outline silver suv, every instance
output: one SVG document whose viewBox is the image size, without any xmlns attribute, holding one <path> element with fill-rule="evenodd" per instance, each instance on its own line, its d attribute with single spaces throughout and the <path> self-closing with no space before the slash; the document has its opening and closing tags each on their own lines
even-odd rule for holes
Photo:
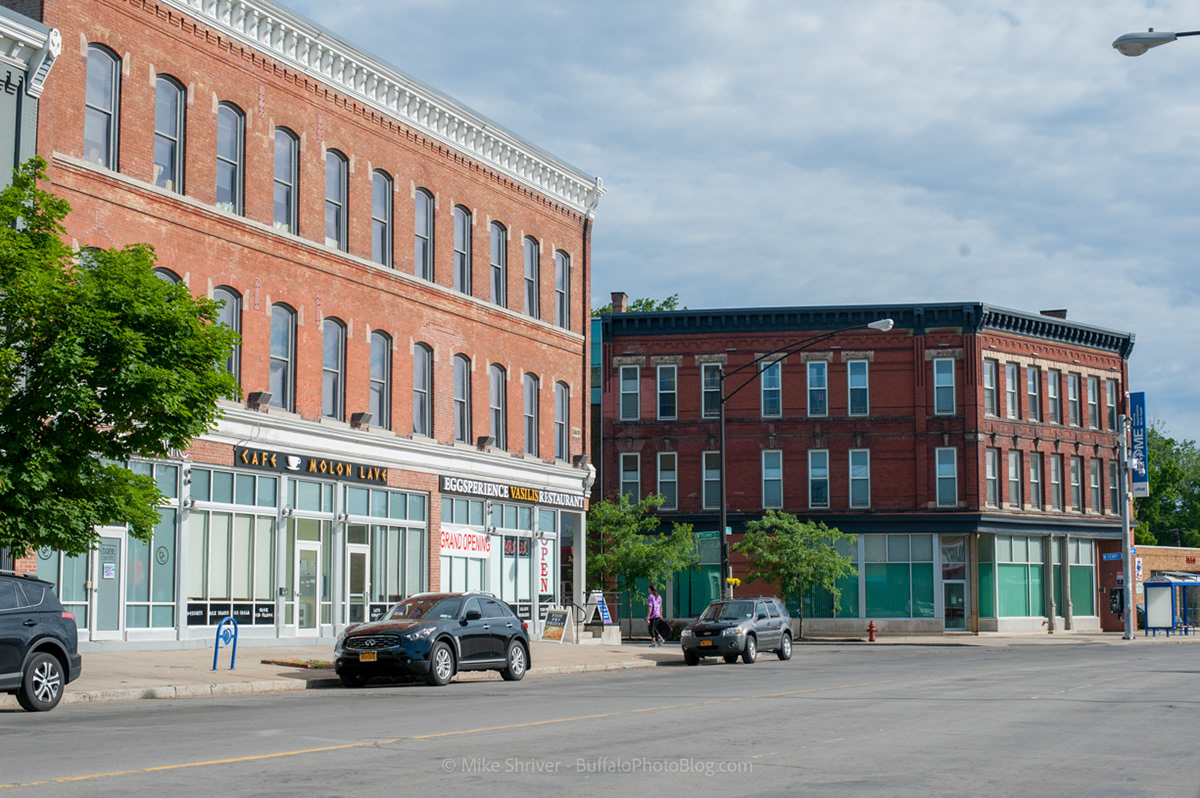
<svg viewBox="0 0 1200 798">
<path fill-rule="evenodd" d="M 715 601 L 709 604 L 697 620 L 686 627 L 681 633 L 681 645 L 686 663 L 690 666 L 697 665 L 704 656 L 722 656 L 727 663 L 737 662 L 739 655 L 746 664 L 755 663 L 759 651 L 774 651 L 780 660 L 790 660 L 792 653 L 792 628 L 790 616 L 782 601 L 772 596 L 754 596 Z"/>
</svg>

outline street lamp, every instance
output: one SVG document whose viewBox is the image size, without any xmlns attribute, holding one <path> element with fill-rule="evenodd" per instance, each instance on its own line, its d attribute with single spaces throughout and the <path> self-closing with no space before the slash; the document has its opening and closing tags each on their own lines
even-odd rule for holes
<svg viewBox="0 0 1200 798">
<path fill-rule="evenodd" d="M 1113 42 L 1112 47 L 1124 55 L 1132 57 L 1143 55 L 1148 49 L 1174 41 L 1179 37 L 1200 35 L 1200 31 L 1171 32 L 1167 31 L 1156 32 L 1152 27 L 1146 32 L 1128 33 L 1119 37 Z"/>
<path fill-rule="evenodd" d="M 789 344 L 767 353 L 727 373 L 723 367 L 719 373 L 719 394 L 720 460 L 719 468 L 720 512 L 721 595 L 724 600 L 730 598 L 730 587 L 728 581 L 730 575 L 727 520 L 726 439 L 726 402 L 760 377 L 762 372 L 755 367 L 768 358 L 783 357 L 800 352 L 806 348 L 846 332 L 861 329 L 870 329 L 885 332 L 894 328 L 893 319 L 888 318 L 868 323 L 838 329 Z M 727 394 L 725 387 L 725 380 L 753 366 L 755 371 L 742 384 Z"/>
</svg>

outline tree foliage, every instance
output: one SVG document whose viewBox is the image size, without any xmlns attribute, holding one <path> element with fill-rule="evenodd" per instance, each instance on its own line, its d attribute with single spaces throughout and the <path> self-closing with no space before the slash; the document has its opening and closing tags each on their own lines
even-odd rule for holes
<svg viewBox="0 0 1200 798">
<path fill-rule="evenodd" d="M 749 566 L 749 578 L 777 586 L 784 597 L 800 597 L 806 588 L 820 585 L 832 595 L 835 611 L 840 608 L 840 592 L 837 579 L 858 575 L 852 559 L 839 551 L 839 545 L 844 548 L 854 544 L 856 536 L 843 533 L 820 522 L 804 521 L 789 513 L 769 509 L 762 518 L 749 522 L 742 540 L 730 547 L 745 557 Z"/>
<path fill-rule="evenodd" d="M 1149 496 L 1135 499 L 1136 515 L 1138 524 L 1136 541 L 1140 543 L 1195 547 L 1200 546 L 1200 451 L 1194 441 L 1171 439 L 1162 423 L 1157 421 L 1147 429 Z"/>
<path fill-rule="evenodd" d="M 649 312 L 662 311 L 687 310 L 686 306 L 682 308 L 679 307 L 679 295 L 676 293 L 663 300 L 656 300 L 652 298 L 640 298 L 632 300 L 628 305 L 627 312 Z M 612 302 L 592 310 L 592 316 L 596 317 L 604 313 L 612 313 Z"/>
<path fill-rule="evenodd" d="M 155 253 L 146 245 L 76 253 L 65 244 L 63 222 L 70 210 L 67 202 L 37 187 L 46 164 L 35 158 L 15 171 L 13 183 L 0 194 L 0 545 L 20 556 L 30 548 L 46 546 L 77 555 L 96 543 L 96 525 L 128 524 L 134 537 L 150 540 L 163 498 L 150 477 L 133 473 L 123 465 L 132 457 L 162 457 L 212 428 L 218 419 L 217 398 L 239 398 L 239 386 L 223 368 L 239 336 L 215 322 L 219 304 L 192 296 L 185 285 L 170 283 L 154 275 Z"/>
<path fill-rule="evenodd" d="M 673 523 L 671 534 L 659 533 L 660 519 L 653 513 L 665 501 L 662 496 L 650 495 L 636 503 L 630 503 L 628 496 L 623 494 L 615 501 L 602 501 L 591 505 L 588 515 L 589 528 L 597 533 L 589 536 L 594 546 L 588 553 L 587 564 L 591 585 L 615 585 L 623 589 L 632 589 L 638 579 L 647 579 L 651 584 L 662 585 L 677 572 L 697 567 L 699 561 L 692 534 L 692 524 Z"/>
</svg>

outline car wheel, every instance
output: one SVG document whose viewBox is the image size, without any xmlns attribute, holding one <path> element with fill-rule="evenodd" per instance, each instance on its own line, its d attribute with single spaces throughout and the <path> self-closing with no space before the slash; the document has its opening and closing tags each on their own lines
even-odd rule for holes
<svg viewBox="0 0 1200 798">
<path fill-rule="evenodd" d="M 789 660 L 792 655 L 792 641 L 790 633 L 785 632 L 782 637 L 780 648 L 778 650 L 777 655 L 780 660 L 785 661 Z"/>
<path fill-rule="evenodd" d="M 346 673 L 339 674 L 339 678 L 344 687 L 351 688 L 362 688 L 368 683 L 371 677 L 360 673 Z"/>
<path fill-rule="evenodd" d="M 23 708 L 29 711 L 48 711 L 56 707 L 62 697 L 65 681 L 61 665 L 57 658 L 47 653 L 38 653 L 30 661 L 17 694 L 18 701 Z"/>
<path fill-rule="evenodd" d="M 507 681 L 518 681 L 522 679 L 527 670 L 528 659 L 524 646 L 517 641 L 510 644 L 506 660 L 508 665 L 500 671 L 502 678 Z"/>
<path fill-rule="evenodd" d="M 443 686 L 449 683 L 455 674 L 455 665 L 453 653 L 447 643 L 439 641 L 435 643 L 429 655 L 430 667 L 426 675 L 426 680 L 429 685 L 436 686 Z"/>
<path fill-rule="evenodd" d="M 756 661 L 757 655 L 757 646 L 755 637 L 751 635 L 747 637 L 745 647 L 742 653 L 742 659 L 745 664 L 752 664 Z"/>
<path fill-rule="evenodd" d="M 686 665 L 691 666 L 695 666 L 699 664 L 700 660 L 699 656 L 692 652 L 685 652 L 684 657 Z"/>
<path fill-rule="evenodd" d="M 724 661 L 728 664 L 732 664 L 737 662 L 739 655 L 737 654 L 727 654 L 723 656 Z"/>
</svg>

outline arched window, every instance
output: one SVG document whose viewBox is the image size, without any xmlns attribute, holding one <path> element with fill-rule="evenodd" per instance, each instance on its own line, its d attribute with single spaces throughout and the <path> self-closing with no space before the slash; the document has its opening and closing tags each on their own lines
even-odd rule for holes
<svg viewBox="0 0 1200 798">
<path fill-rule="evenodd" d="M 325 245 L 347 252 L 346 217 L 347 173 L 347 160 L 343 154 L 335 150 L 326 151 L 325 163 L 326 167 L 325 196 Z"/>
<path fill-rule="evenodd" d="M 555 254 L 555 325 L 570 330 L 570 258 L 565 252 L 558 250 Z"/>
<path fill-rule="evenodd" d="M 294 409 L 295 343 L 296 316 L 294 309 L 282 304 L 274 304 L 272 308 L 271 326 L 269 390 L 271 395 L 270 405 L 290 411 Z"/>
<path fill-rule="evenodd" d="M 101 45 L 91 44 L 88 49 L 85 107 L 84 160 L 111 169 L 117 169 L 118 134 L 117 113 L 119 108 L 120 72 L 120 59 L 109 49 Z"/>
<path fill-rule="evenodd" d="M 274 136 L 275 141 L 274 160 L 274 228 L 294 234 L 298 232 L 297 209 L 298 155 L 298 140 L 293 132 L 285 128 L 276 128 Z"/>
<path fill-rule="evenodd" d="M 489 433 L 495 440 L 495 447 L 502 450 L 507 450 L 506 423 L 507 406 L 506 395 L 506 372 L 503 367 L 493 364 L 489 369 Z"/>
<path fill-rule="evenodd" d="M 219 286 L 213 290 L 213 300 L 224 303 L 217 313 L 217 322 L 227 327 L 235 332 L 240 333 L 241 305 L 241 296 L 233 289 L 227 286 Z M 226 365 L 226 370 L 240 382 L 240 344 L 235 344 Z"/>
<path fill-rule="evenodd" d="M 569 420 L 570 388 L 564 383 L 560 382 L 555 384 L 555 423 L 554 427 L 555 449 L 555 458 L 563 461 L 568 460 L 570 455 L 569 436 Z"/>
<path fill-rule="evenodd" d="M 153 269 L 153 273 L 159 278 L 167 282 L 174 284 L 178 284 L 181 282 L 181 278 L 171 270 L 161 267 L 157 267 Z"/>
<path fill-rule="evenodd" d="M 323 345 L 322 416 L 340 420 L 344 418 L 345 368 L 345 326 L 339 319 L 327 318 L 323 324 Z"/>
<path fill-rule="evenodd" d="M 539 408 L 539 380 L 535 375 L 527 373 L 524 377 L 524 425 L 525 453 L 534 456 L 539 455 L 539 428 L 538 424 Z"/>
<path fill-rule="evenodd" d="M 498 222 L 493 222 L 490 226 L 491 295 L 491 302 L 503 307 L 507 307 L 506 296 L 507 274 L 506 266 L 507 250 L 507 230 Z"/>
<path fill-rule="evenodd" d="M 454 440 L 461 442 L 471 443 L 470 381 L 470 362 L 465 355 L 456 355 L 453 360 L 454 376 L 453 404 L 454 408 Z"/>
<path fill-rule="evenodd" d="M 461 206 L 456 206 L 454 210 L 454 261 L 453 288 L 467 294 L 471 294 L 471 233 L 472 223 L 470 211 Z"/>
<path fill-rule="evenodd" d="M 216 205 L 223 210 L 241 215 L 243 211 L 243 199 L 244 175 L 243 171 L 245 118 L 243 113 L 237 106 L 223 101 L 218 107 L 217 130 Z"/>
<path fill-rule="evenodd" d="M 414 272 L 416 276 L 429 281 L 433 281 L 433 242 L 434 201 L 431 194 L 424 189 L 418 188 L 415 193 L 414 200 Z"/>
<path fill-rule="evenodd" d="M 372 175 L 372 261 L 385 266 L 392 266 L 392 179 L 383 171 L 375 170 Z"/>
<path fill-rule="evenodd" d="M 524 272 L 525 294 L 525 313 L 534 318 L 540 318 L 539 299 L 540 246 L 534 238 L 526 237 L 524 241 Z"/>
<path fill-rule="evenodd" d="M 424 344 L 417 343 L 413 351 L 413 430 L 414 434 L 432 437 L 431 404 L 430 400 L 432 384 L 432 350 Z"/>
<path fill-rule="evenodd" d="M 374 424 L 386 429 L 391 429 L 390 399 L 392 342 L 390 337 L 384 333 L 376 331 L 371 334 L 370 343 L 369 410 Z"/>
<path fill-rule="evenodd" d="M 158 75 L 156 82 L 154 137 L 154 184 L 160 188 L 183 194 L 185 109 L 184 88 L 178 81 L 168 75 Z"/>
</svg>

